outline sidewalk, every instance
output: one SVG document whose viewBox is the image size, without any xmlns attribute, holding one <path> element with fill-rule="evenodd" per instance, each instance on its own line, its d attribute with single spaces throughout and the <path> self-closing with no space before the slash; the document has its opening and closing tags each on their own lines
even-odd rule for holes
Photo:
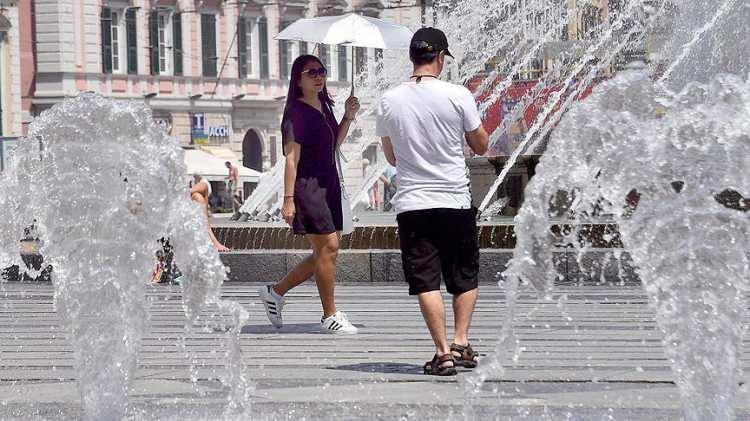
<svg viewBox="0 0 750 421">
<path fill-rule="evenodd" d="M 224 288 L 225 298 L 237 300 L 250 308 L 251 320 L 242 333 L 243 357 L 256 388 L 253 394 L 253 412 L 258 419 L 463 419 L 462 377 L 438 378 L 421 375 L 421 366 L 434 352 L 415 300 L 407 295 L 404 285 L 342 285 L 337 287 L 338 305 L 360 329 L 360 335 L 335 337 L 318 333 L 320 307 L 313 283 L 293 290 L 284 313 L 285 327 L 278 332 L 268 324 L 261 305 L 256 303 L 255 285 L 234 283 Z M 679 398 L 661 349 L 660 338 L 642 290 L 635 288 L 576 287 L 557 291 L 569 295 L 565 319 L 555 302 L 538 304 L 533 295 L 523 294 L 516 330 L 525 350 L 517 364 L 508 367 L 504 377 L 488 380 L 475 405 L 475 419 L 553 419 L 598 420 L 608 418 L 628 420 L 679 419 Z M 0 419 L 68 419 L 78 417 L 78 398 L 73 382 L 72 355 L 52 306 L 51 285 L 5 284 L 0 291 Z M 199 394 L 189 382 L 189 364 L 177 343 L 183 324 L 178 288 L 161 286 L 152 290 L 151 329 L 143 341 L 139 368 L 131 396 L 133 419 L 216 419 L 223 411 L 225 393 L 214 379 L 223 369 L 219 356 L 223 345 L 221 332 L 201 334 L 188 338 L 187 345 L 202 364 Z M 483 354 L 493 349 L 504 312 L 503 296 L 497 287 L 487 286 L 482 288 L 472 331 L 473 345 Z M 745 389 L 738 398 L 741 419 L 750 418 L 750 394 Z"/>
</svg>

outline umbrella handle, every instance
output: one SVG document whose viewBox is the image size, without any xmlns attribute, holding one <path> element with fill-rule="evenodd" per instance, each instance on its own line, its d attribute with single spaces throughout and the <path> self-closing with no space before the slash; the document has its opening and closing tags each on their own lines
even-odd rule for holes
<svg viewBox="0 0 750 421">
<path fill-rule="evenodd" d="M 355 47 L 351 45 L 352 55 L 352 60 L 351 69 L 352 69 L 351 73 L 352 77 L 351 88 L 350 96 L 354 96 L 355 74 Z"/>
</svg>

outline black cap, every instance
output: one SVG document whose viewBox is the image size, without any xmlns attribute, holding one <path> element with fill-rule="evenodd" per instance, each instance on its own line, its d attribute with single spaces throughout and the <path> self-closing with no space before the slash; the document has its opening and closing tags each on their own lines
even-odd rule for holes
<svg viewBox="0 0 750 421">
<path fill-rule="evenodd" d="M 446 35 L 439 29 L 431 27 L 426 27 L 420 29 L 414 33 L 410 43 L 410 58 L 428 58 L 433 57 L 442 51 L 445 51 L 445 54 L 453 58 L 453 56 L 448 50 L 448 43 Z"/>
</svg>

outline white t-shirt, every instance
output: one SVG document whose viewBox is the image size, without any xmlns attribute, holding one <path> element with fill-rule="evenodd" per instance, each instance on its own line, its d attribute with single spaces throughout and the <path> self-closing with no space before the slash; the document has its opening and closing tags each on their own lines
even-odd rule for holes
<svg viewBox="0 0 750 421">
<path fill-rule="evenodd" d="M 479 129 L 481 121 L 473 95 L 465 87 L 448 83 L 432 78 L 423 78 L 421 82 L 409 81 L 391 89 L 383 95 L 378 106 L 376 122 L 376 136 L 391 138 L 396 160 L 398 190 L 392 201 L 397 213 L 436 208 L 467 209 L 471 207 L 470 183 L 463 150 L 465 133 Z"/>
</svg>

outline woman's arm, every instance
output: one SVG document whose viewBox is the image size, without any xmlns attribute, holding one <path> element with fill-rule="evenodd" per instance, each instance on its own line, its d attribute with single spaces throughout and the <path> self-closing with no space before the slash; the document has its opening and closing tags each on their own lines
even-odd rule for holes
<svg viewBox="0 0 750 421">
<path fill-rule="evenodd" d="M 282 214 L 286 222 L 291 225 L 296 211 L 294 203 L 294 189 L 297 173 L 297 166 L 299 161 L 301 150 L 301 146 L 299 143 L 291 141 L 285 147 L 286 160 L 285 163 L 284 186 L 284 198 L 282 210 Z"/>
<path fill-rule="evenodd" d="M 337 146 L 341 145 L 346 138 L 348 134 L 351 124 L 360 108 L 358 97 L 351 96 L 346 100 L 345 107 L 345 113 L 340 124 L 339 125 L 339 129 L 337 135 L 336 144 Z"/>
</svg>

